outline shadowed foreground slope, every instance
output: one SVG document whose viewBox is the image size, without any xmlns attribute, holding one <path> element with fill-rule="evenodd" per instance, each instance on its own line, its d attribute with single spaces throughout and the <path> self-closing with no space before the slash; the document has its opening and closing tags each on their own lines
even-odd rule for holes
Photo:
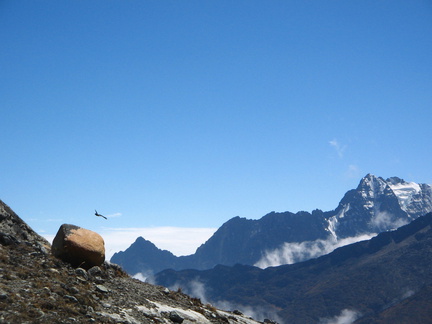
<svg viewBox="0 0 432 324">
<path fill-rule="evenodd" d="M 218 310 L 210 305 L 203 305 L 199 299 L 192 298 L 178 291 L 171 291 L 163 287 L 151 285 L 131 278 L 118 266 L 105 263 L 98 267 L 92 267 L 87 271 L 80 268 L 76 269 L 51 255 L 49 243 L 37 234 L 8 207 L 0 200 L 0 323 L 160 323 L 235 323 L 252 324 L 256 322 L 239 314 Z"/>
</svg>

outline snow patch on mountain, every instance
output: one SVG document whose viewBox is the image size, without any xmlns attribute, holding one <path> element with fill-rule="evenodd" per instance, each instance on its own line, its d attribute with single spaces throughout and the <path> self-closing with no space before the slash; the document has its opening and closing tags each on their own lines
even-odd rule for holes
<svg viewBox="0 0 432 324">
<path fill-rule="evenodd" d="M 408 206 L 409 206 L 413 198 L 413 196 L 418 194 L 421 192 L 421 188 L 419 184 L 412 182 L 405 182 L 402 180 L 404 182 L 395 183 L 391 183 L 393 182 L 389 181 L 389 185 L 392 190 L 395 194 L 399 201 L 399 203 L 402 209 L 406 211 Z"/>
<path fill-rule="evenodd" d="M 330 217 L 327 221 L 328 223 L 328 227 L 327 225 L 326 231 L 330 232 L 330 233 L 335 240 L 339 239 L 338 238 L 337 231 L 337 227 L 339 220 L 340 219 L 344 218 L 346 214 L 350 209 L 350 204 L 348 203 L 335 215 Z"/>
<path fill-rule="evenodd" d="M 336 241 L 338 237 L 337 238 L 336 230 L 338 222 L 338 218 L 336 214 L 335 216 L 330 217 L 328 220 L 328 226 L 326 229 L 332 236 Z"/>
</svg>

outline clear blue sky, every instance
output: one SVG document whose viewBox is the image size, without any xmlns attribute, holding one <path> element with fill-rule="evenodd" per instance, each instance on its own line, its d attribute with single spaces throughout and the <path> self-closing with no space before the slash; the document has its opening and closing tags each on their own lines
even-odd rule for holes
<svg viewBox="0 0 432 324">
<path fill-rule="evenodd" d="M 216 228 L 233 216 L 258 218 L 271 211 L 333 210 L 346 191 L 356 187 L 362 176 L 371 173 L 383 177 L 398 176 L 408 181 L 432 183 L 432 1 L 185 1 L 37 1 L 1 0 L 0 5 L 0 100 L 1 123 L 0 197 L 39 233 L 54 234 L 62 223 L 71 223 L 98 231 L 104 228 L 157 228 L 161 227 Z M 111 216 L 108 221 L 93 216 L 94 209 Z"/>
</svg>

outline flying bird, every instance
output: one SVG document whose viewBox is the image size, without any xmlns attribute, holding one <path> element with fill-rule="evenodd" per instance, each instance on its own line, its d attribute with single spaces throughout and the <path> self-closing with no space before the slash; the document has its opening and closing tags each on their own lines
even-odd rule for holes
<svg viewBox="0 0 432 324">
<path fill-rule="evenodd" d="M 106 219 L 108 218 L 98 213 L 96 209 L 95 211 L 95 215 L 101 217 L 105 218 Z"/>
</svg>

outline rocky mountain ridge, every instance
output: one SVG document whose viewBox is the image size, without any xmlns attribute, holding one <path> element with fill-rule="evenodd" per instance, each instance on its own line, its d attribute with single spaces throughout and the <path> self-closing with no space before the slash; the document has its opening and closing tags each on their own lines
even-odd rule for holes
<svg viewBox="0 0 432 324">
<path fill-rule="evenodd" d="M 333 319 L 332 323 L 338 323 L 344 316 L 350 319 L 347 323 L 430 323 L 432 311 L 432 268 L 430 264 L 432 257 L 432 212 L 393 231 L 384 232 L 369 240 L 345 246 L 318 258 L 294 264 L 263 269 L 245 265 L 225 266 L 219 265 L 209 270 L 166 270 L 154 276 L 155 282 L 172 288 L 180 287 L 185 291 L 195 294 L 215 304 L 247 305 L 251 307 L 263 308 L 281 323 L 322 323 L 329 319 Z"/>
<path fill-rule="evenodd" d="M 0 200 L 0 323 L 128 323 L 132 324 L 145 323 L 235 323 L 252 324 L 259 323 L 237 311 L 231 312 L 217 309 L 209 304 L 203 304 L 200 299 L 190 297 L 179 290 L 173 291 L 161 286 L 152 285 L 129 277 L 118 265 L 107 263 L 87 269 L 75 268 L 55 257 L 51 254 L 50 243 L 36 233 L 4 203 Z"/>
<path fill-rule="evenodd" d="M 140 237 L 127 249 L 114 254 L 110 261 L 122 265 L 128 273 L 156 273 L 165 269 L 210 269 L 219 264 L 231 266 L 237 264 L 267 266 L 301 261 L 320 254 L 306 253 L 295 258 L 284 258 L 286 244 L 300 243 L 322 249 L 322 254 L 327 253 L 331 250 L 321 248 L 322 245 L 331 245 L 336 247 L 345 242 L 351 242 L 375 235 L 381 232 L 394 229 L 432 211 L 432 186 L 425 184 L 410 183 L 396 177 L 386 179 L 369 174 L 360 181 L 357 188 L 346 193 L 335 210 L 325 212 L 318 209 L 311 212 L 300 211 L 296 213 L 286 212 L 272 212 L 257 220 L 235 217 L 223 224 L 205 244 L 201 245 L 193 255 L 177 257 L 168 251 L 160 250 L 150 242 Z"/>
</svg>

